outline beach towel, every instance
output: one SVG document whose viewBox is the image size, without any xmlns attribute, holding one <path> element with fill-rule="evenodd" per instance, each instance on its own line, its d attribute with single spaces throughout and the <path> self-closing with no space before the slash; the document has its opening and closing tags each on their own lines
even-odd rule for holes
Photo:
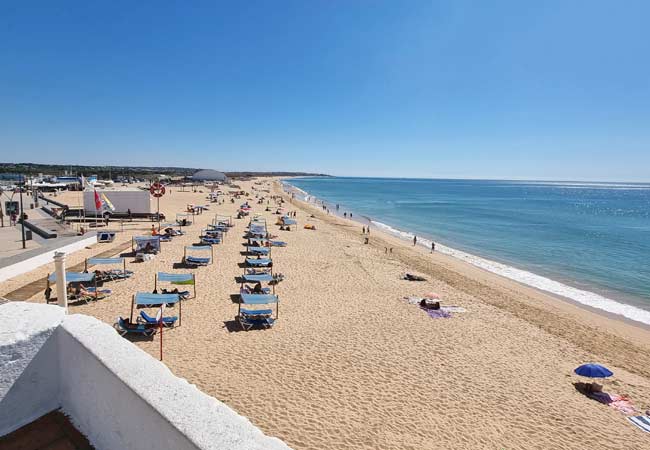
<svg viewBox="0 0 650 450">
<path fill-rule="evenodd" d="M 462 307 L 450 305 L 451 306 L 442 306 L 441 305 L 440 310 L 451 313 L 459 313 L 466 312 L 466 309 Z"/>
<path fill-rule="evenodd" d="M 633 417 L 628 417 L 628 420 L 642 430 L 646 432 L 650 433 L 650 416 L 631 416 Z"/>
<path fill-rule="evenodd" d="M 435 310 L 427 309 L 425 310 L 429 317 L 430 317 L 434 319 L 441 318 L 450 318 L 451 314 L 448 312 L 441 310 Z"/>
<path fill-rule="evenodd" d="M 628 398 L 619 395 L 613 394 L 609 394 L 613 401 L 609 405 L 623 414 L 628 415 L 635 414 L 639 412 L 634 406 Z"/>
</svg>

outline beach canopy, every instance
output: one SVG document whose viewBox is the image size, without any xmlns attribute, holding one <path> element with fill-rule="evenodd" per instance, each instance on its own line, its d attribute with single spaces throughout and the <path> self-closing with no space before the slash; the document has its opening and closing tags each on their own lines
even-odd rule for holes
<svg viewBox="0 0 650 450">
<path fill-rule="evenodd" d="M 263 258 L 259 259 L 251 258 L 246 258 L 245 263 L 251 266 L 266 266 L 268 265 L 273 261 L 269 258 Z"/>
<path fill-rule="evenodd" d="M 160 241 L 160 236 L 134 236 L 132 239 L 132 250 L 135 246 L 134 252 L 139 252 L 145 249 L 148 245 L 156 251 L 158 252 L 161 250 Z"/>
<path fill-rule="evenodd" d="M 182 316 L 182 304 L 180 295 L 175 293 L 161 294 L 157 294 L 146 292 L 138 292 L 133 296 L 130 319 L 133 323 L 133 314 L 134 306 L 136 305 L 144 307 L 153 307 L 165 304 L 174 304 L 179 303 L 179 325 L 181 324 Z"/>
<path fill-rule="evenodd" d="M 147 292 L 137 292 L 134 297 L 134 301 L 136 305 L 141 306 L 159 306 L 163 304 L 173 304 L 178 302 L 181 300 L 179 295 L 175 293 L 161 294 L 155 294 Z"/>
<path fill-rule="evenodd" d="M 593 378 L 606 378 L 611 376 L 614 374 L 609 369 L 601 365 L 597 364 L 585 364 L 576 368 L 574 371 L 577 375 Z"/>
<path fill-rule="evenodd" d="M 273 276 L 269 273 L 263 273 L 259 274 L 244 274 L 241 278 L 246 282 L 269 282 L 273 280 Z"/>
<path fill-rule="evenodd" d="M 194 274 L 188 273 L 171 273 L 157 272 L 157 281 L 169 282 L 180 285 L 191 285 L 195 284 Z"/>
<path fill-rule="evenodd" d="M 240 295 L 242 300 L 242 304 L 246 304 L 250 305 L 255 304 L 269 304 L 278 303 L 279 300 L 277 295 L 269 294 L 252 294 L 242 293 Z"/>
<path fill-rule="evenodd" d="M 88 282 L 93 281 L 95 276 L 94 273 L 76 272 L 66 272 L 66 283 L 79 282 Z M 56 282 L 56 271 L 55 273 L 50 274 L 48 278 L 48 282 Z"/>
</svg>

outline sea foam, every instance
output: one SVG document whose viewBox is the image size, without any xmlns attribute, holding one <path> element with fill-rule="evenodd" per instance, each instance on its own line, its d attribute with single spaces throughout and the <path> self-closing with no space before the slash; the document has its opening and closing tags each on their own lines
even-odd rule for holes
<svg viewBox="0 0 650 450">
<path fill-rule="evenodd" d="M 459 250 L 436 243 L 436 252 L 446 254 L 480 268 L 518 282 L 571 300 L 584 305 L 622 316 L 628 319 L 650 325 L 650 312 L 633 306 L 615 301 L 593 292 L 582 290 L 536 274 Z M 406 240 L 412 241 L 415 235 L 407 231 L 402 231 L 380 222 L 372 220 L 372 224 L 382 231 Z M 432 240 L 418 237 L 418 244 L 431 249 Z"/>
</svg>

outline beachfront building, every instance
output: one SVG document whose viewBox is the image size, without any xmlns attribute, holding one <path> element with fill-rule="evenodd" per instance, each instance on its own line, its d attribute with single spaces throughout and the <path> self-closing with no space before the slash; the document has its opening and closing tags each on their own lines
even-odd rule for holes
<svg viewBox="0 0 650 450">
<path fill-rule="evenodd" d="M 193 181 L 206 182 L 227 182 L 228 179 L 225 173 L 210 169 L 203 169 L 205 170 L 200 170 L 193 175 L 192 178 Z"/>
</svg>

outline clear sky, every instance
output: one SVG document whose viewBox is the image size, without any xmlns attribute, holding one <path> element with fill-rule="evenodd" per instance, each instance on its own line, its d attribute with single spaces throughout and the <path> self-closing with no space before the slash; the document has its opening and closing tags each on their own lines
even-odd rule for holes
<svg viewBox="0 0 650 450">
<path fill-rule="evenodd" d="M 650 181 L 650 1 L 410 1 L 204 1 L 48 1 L 0 2 L 0 161 L 95 164 L 192 166 L 228 170 L 287 170 L 323 172 L 339 175 Z"/>
</svg>

